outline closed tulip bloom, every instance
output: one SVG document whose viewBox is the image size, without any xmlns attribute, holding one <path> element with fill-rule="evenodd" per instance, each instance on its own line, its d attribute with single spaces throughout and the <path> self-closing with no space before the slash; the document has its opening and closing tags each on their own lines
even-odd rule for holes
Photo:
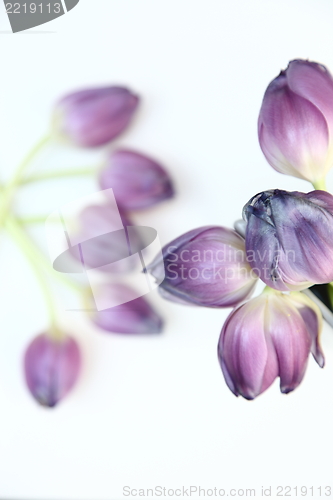
<svg viewBox="0 0 333 500">
<path fill-rule="evenodd" d="M 206 226 L 187 232 L 164 247 L 162 252 L 163 258 L 157 257 L 148 268 L 151 274 L 157 279 L 161 278 L 165 266 L 165 279 L 158 288 L 163 297 L 176 302 L 207 307 L 230 307 L 240 303 L 250 296 L 256 283 L 256 277 L 246 259 L 244 240 L 233 230 L 218 226 Z"/>
<path fill-rule="evenodd" d="M 98 293 L 104 296 L 103 301 L 111 304 L 118 303 L 119 305 L 93 313 L 91 319 L 96 326 L 108 332 L 127 334 L 148 334 L 161 333 L 163 326 L 163 320 L 144 297 L 133 298 L 137 293 L 129 286 L 118 283 L 101 285 Z"/>
<path fill-rule="evenodd" d="M 117 202 L 125 211 L 138 210 L 150 207 L 166 199 L 171 198 L 174 194 L 172 182 L 168 174 L 164 168 L 154 160 L 148 157 L 133 151 L 125 150 L 118 150 L 111 154 L 107 163 L 100 174 L 99 180 L 102 190 L 112 188 L 114 192 Z"/>
<path fill-rule="evenodd" d="M 264 282 L 271 287 L 283 291 L 304 289 L 314 284 L 328 283 L 333 280 L 333 195 L 323 191 L 314 191 L 307 193 L 281 191 L 276 189 L 260 193 L 253 197 L 243 209 L 243 218 L 247 220 L 246 237 L 246 247 L 247 257 L 253 269 Z"/>
<path fill-rule="evenodd" d="M 296 388 L 302 381 L 307 365 L 309 355 L 311 351 L 319 366 L 324 367 L 324 358 L 320 346 L 319 339 L 322 323 L 320 311 L 312 301 L 299 292 L 293 292 L 289 295 L 269 289 L 259 296 L 249 301 L 232 311 L 223 326 L 218 345 L 218 358 L 228 387 L 236 396 L 240 395 L 249 400 L 253 399 L 266 390 L 276 378 L 280 376 L 280 388 L 282 393 L 288 393 Z"/>
<path fill-rule="evenodd" d="M 25 376 L 28 387 L 32 395 L 41 405 L 49 407 L 54 407 L 60 400 L 64 398 L 74 385 L 78 377 L 80 369 L 80 352 L 76 342 L 71 336 L 65 336 L 59 340 L 51 338 L 48 334 L 43 333 L 38 336 L 31 342 L 26 351 L 24 361 Z"/>
<path fill-rule="evenodd" d="M 266 90 L 259 116 L 258 125 L 259 142 L 263 152 L 270 165 L 279 172 L 307 180 L 319 186 L 333 164 L 333 80 L 331 75 L 323 65 L 303 60 L 295 60 L 290 62 L 287 69 L 281 72 L 279 76 L 272 81 Z"/>
<path fill-rule="evenodd" d="M 132 226 L 132 223 L 124 213 L 120 213 L 115 207 L 107 204 L 91 205 L 84 208 L 80 213 L 75 223 L 74 230 L 76 240 L 80 240 L 82 244 L 72 246 L 70 253 L 77 261 L 82 262 L 87 269 L 98 269 L 102 272 L 109 272 L 108 264 L 112 264 L 112 272 L 117 272 L 122 273 L 131 271 L 135 265 L 135 261 L 127 258 L 141 246 L 139 232 L 133 228 L 131 235 L 132 247 L 129 246 L 126 233 L 124 230 L 119 229 L 119 213 L 124 227 Z"/>
<path fill-rule="evenodd" d="M 95 88 L 74 92 L 67 95 L 58 102 L 55 112 L 54 121 L 55 130 L 59 134 L 66 137 L 77 146 L 90 147 L 100 146 L 109 142 L 119 135 L 129 124 L 136 109 L 140 99 L 128 89 L 124 87 L 110 86 L 108 87 Z"/>
</svg>

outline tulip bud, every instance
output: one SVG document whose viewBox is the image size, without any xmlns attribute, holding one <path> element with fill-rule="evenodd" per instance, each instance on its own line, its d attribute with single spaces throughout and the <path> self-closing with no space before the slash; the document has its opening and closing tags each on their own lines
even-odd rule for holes
<svg viewBox="0 0 333 500">
<path fill-rule="evenodd" d="M 118 305 L 93 313 L 92 318 L 93 323 L 98 327 L 109 332 L 127 334 L 146 334 L 159 333 L 162 331 L 163 321 L 147 301 L 144 297 L 132 298 L 137 296 L 135 290 L 123 284 L 109 284 L 102 285 L 97 293 L 104 296 L 103 302 L 112 304 L 117 303 Z"/>
<path fill-rule="evenodd" d="M 53 407 L 68 393 L 75 383 L 80 370 L 80 352 L 76 341 L 71 337 L 67 336 L 60 339 L 54 339 L 46 334 L 40 334 L 29 345 L 25 354 L 24 363 L 26 382 L 31 393 L 34 397 L 42 406 Z"/>
<path fill-rule="evenodd" d="M 333 195 L 323 191 L 313 191 L 307 194 L 298 192 L 288 192 L 275 189 L 260 193 L 253 197 L 245 206 L 243 210 L 243 218 L 248 221 L 246 231 L 246 250 L 247 258 L 253 269 L 264 282 L 271 287 L 283 291 L 304 289 L 314 284 L 328 283 L 333 280 Z"/>
<path fill-rule="evenodd" d="M 307 180 L 315 184 L 323 180 L 333 164 L 333 80 L 331 75 L 323 65 L 303 60 L 294 60 L 289 63 L 288 68 L 270 83 L 265 93 L 259 116 L 258 126 L 259 142 L 265 157 L 273 168 L 279 172 Z"/>
<path fill-rule="evenodd" d="M 103 145 L 109 142 L 119 135 L 129 125 L 133 114 L 137 107 L 139 102 L 139 98 L 126 88 L 114 86 L 109 87 L 95 88 L 74 92 L 65 96 L 59 102 L 56 108 L 54 125 L 57 132 L 66 137 L 76 145 L 86 147 L 93 147 Z"/>
<path fill-rule="evenodd" d="M 324 359 L 319 342 L 319 338 L 321 327 L 321 317 L 319 309 L 310 299 L 304 299 L 302 293 L 294 292 L 288 295 L 270 289 L 259 296 L 234 309 L 227 319 L 222 329 L 218 345 L 218 358 L 228 387 L 236 396 L 240 395 L 247 399 L 253 399 L 266 390 L 276 378 L 280 376 L 280 388 L 282 393 L 287 393 L 293 390 L 301 383 L 306 369 L 309 354 L 311 351 L 320 367 L 324 366 Z"/>
<path fill-rule="evenodd" d="M 147 268 L 156 279 L 160 278 L 165 266 L 165 278 L 158 289 L 163 297 L 176 302 L 207 307 L 229 307 L 238 304 L 250 296 L 256 283 L 256 277 L 246 259 L 244 241 L 235 231 L 217 226 L 206 226 L 188 232 L 173 241 L 162 249 L 163 259 L 158 257 Z"/>
<path fill-rule="evenodd" d="M 131 233 L 131 249 L 129 246 L 125 230 L 119 229 L 119 214 L 124 227 L 132 226 L 132 223 L 124 213 L 120 213 L 118 209 L 112 205 L 106 204 L 100 205 L 91 205 L 83 209 L 80 213 L 76 221 L 76 227 L 73 227 L 76 241 L 81 241 L 83 244 L 71 246 L 70 251 L 71 255 L 78 261 L 83 263 L 86 268 L 91 269 L 99 268 L 101 272 L 109 272 L 107 265 L 112 263 L 112 272 L 117 272 L 121 273 L 131 271 L 135 265 L 135 261 L 130 259 L 126 259 L 135 249 L 140 248 L 140 239 L 139 232 L 133 227 Z"/>
<path fill-rule="evenodd" d="M 109 188 L 113 189 L 117 203 L 125 210 L 138 210 L 152 206 L 166 199 L 171 198 L 174 194 L 172 183 L 167 173 L 163 167 L 150 158 L 133 151 L 125 150 L 118 150 L 111 155 L 105 168 L 101 171 L 99 180 L 101 188 L 104 190 Z"/>
</svg>

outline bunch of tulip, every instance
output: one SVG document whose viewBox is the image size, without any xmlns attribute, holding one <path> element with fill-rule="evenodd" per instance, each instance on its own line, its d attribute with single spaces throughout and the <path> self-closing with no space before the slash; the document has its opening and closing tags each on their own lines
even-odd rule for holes
<svg viewBox="0 0 333 500">
<path fill-rule="evenodd" d="M 332 284 L 333 276 L 333 196 L 326 191 L 325 182 L 326 174 L 333 165 L 333 78 L 325 67 L 316 63 L 303 60 L 294 60 L 269 85 L 265 93 L 259 116 L 258 131 L 260 146 L 270 165 L 279 172 L 310 181 L 315 190 L 308 193 L 271 190 L 259 193 L 252 197 L 243 209 L 243 224 L 237 223 L 234 230 L 215 226 L 202 227 L 186 233 L 163 248 L 163 260 L 157 257 L 150 267 L 151 274 L 158 278 L 165 266 L 166 277 L 160 288 L 161 296 L 176 302 L 207 307 L 234 307 L 223 326 L 218 344 L 218 357 L 226 383 L 232 392 L 252 400 L 264 391 L 279 377 L 281 393 L 289 393 L 302 382 L 310 352 L 320 367 L 324 367 L 324 358 L 320 345 L 322 317 L 318 306 L 302 291 L 314 284 Z M 267 285 L 262 294 L 250 299 L 259 278 Z"/>
<path fill-rule="evenodd" d="M 100 190 L 107 194 L 112 187 L 118 205 L 117 216 L 121 216 L 124 226 L 132 225 L 128 213 L 150 207 L 173 196 L 173 186 L 168 174 L 162 166 L 152 159 L 135 151 L 124 149 L 112 151 L 107 149 L 102 169 L 98 172 L 94 169 L 78 169 L 70 171 L 42 172 L 35 175 L 28 174 L 27 170 L 35 156 L 51 141 L 65 142 L 75 147 L 92 148 L 108 145 L 125 130 L 132 120 L 140 99 L 127 88 L 115 86 L 73 92 L 58 102 L 55 108 L 51 134 L 40 142 L 27 156 L 7 184 L 1 188 L 0 207 L 0 225 L 6 228 L 28 259 L 40 283 L 49 313 L 50 325 L 29 344 L 24 357 L 24 369 L 28 388 L 37 401 L 44 406 L 53 407 L 67 394 L 78 378 L 81 364 L 81 355 L 77 341 L 60 327 L 49 278 L 58 278 L 85 298 L 86 292 L 82 286 L 61 274 L 54 272 L 49 261 L 30 236 L 26 228 L 29 219 L 20 218 L 15 211 L 14 199 L 20 187 L 29 182 L 58 177 L 98 174 Z M 132 300 L 133 294 L 131 289 L 121 281 L 117 284 L 111 283 L 107 276 L 100 288 L 100 293 L 108 297 L 119 296 L 121 305 L 94 314 L 92 320 L 96 326 L 108 332 L 123 333 L 153 333 L 161 331 L 163 322 L 160 316 L 143 297 Z M 114 210 L 105 195 L 105 205 L 92 205 L 84 208 L 78 217 L 77 226 L 81 232 L 81 241 L 88 240 L 91 229 L 102 225 L 107 220 L 109 228 L 115 216 Z M 112 262 L 122 257 L 108 241 L 102 238 L 85 257 L 91 267 L 99 267 L 104 257 Z M 119 273 L 131 270 L 122 267 L 119 260 Z"/>
</svg>

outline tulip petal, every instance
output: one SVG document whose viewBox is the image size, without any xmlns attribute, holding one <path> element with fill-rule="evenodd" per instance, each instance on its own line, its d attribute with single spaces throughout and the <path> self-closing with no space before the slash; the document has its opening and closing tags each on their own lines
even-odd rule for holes
<svg viewBox="0 0 333 500">
<path fill-rule="evenodd" d="M 264 320 L 266 301 L 259 297 L 239 307 L 232 312 L 227 319 L 223 327 L 220 338 L 218 351 L 221 365 L 228 385 L 234 393 L 240 394 L 247 399 L 253 399 L 271 384 L 276 377 L 277 373 L 277 365 L 274 366 L 275 355 L 271 345 L 267 346 L 267 339 L 264 330 Z"/>
<path fill-rule="evenodd" d="M 324 117 L 314 104 L 293 92 L 288 86 L 287 75 L 283 73 L 270 84 L 265 94 L 259 117 L 258 128 L 260 145 L 268 161 L 274 169 L 282 173 L 291 175 L 308 180 L 315 180 L 318 176 L 318 166 L 325 164 L 329 143 L 328 127 Z"/>
<path fill-rule="evenodd" d="M 71 93 L 60 100 L 56 108 L 54 122 L 56 130 L 61 134 L 67 137 L 76 145 L 86 147 L 96 147 L 107 143 L 120 134 L 128 125 L 139 102 L 139 98 L 126 88 L 122 87 L 111 86 L 107 87 L 89 89 Z"/>
<path fill-rule="evenodd" d="M 321 112 L 325 117 L 329 126 L 331 139 L 332 139 L 333 129 L 333 81 L 332 76 L 329 72 L 326 67 L 320 64 L 313 62 L 301 60 L 294 60 L 289 63 L 286 73 L 288 81 L 288 84 L 291 90 L 314 104 Z"/>
<path fill-rule="evenodd" d="M 252 292 L 257 279 L 246 259 L 244 248 L 244 240 L 235 231 L 217 226 L 207 226 L 189 232 L 173 241 L 162 249 L 165 269 L 165 278 L 160 287 L 165 290 L 165 297 L 169 299 L 172 294 L 178 302 L 194 304 L 206 307 L 227 307 L 237 305 L 248 297 Z M 162 274 L 162 258 L 158 256 L 147 268 L 156 279 Z"/>
<path fill-rule="evenodd" d="M 99 297 L 103 296 L 103 303 L 117 303 L 120 304 L 94 313 L 91 319 L 95 325 L 104 330 L 109 332 L 127 334 L 146 334 L 161 333 L 163 326 L 163 320 L 156 312 L 144 297 L 140 297 L 133 299 L 136 295 L 135 291 L 126 285 L 118 283 L 114 284 L 102 285 L 98 291 Z"/>
<path fill-rule="evenodd" d="M 41 334 L 34 339 L 27 349 L 24 360 L 25 374 L 27 384 L 30 391 L 34 397 L 41 405 L 51 407 L 55 406 L 71 389 L 76 381 L 80 370 L 80 354 L 78 346 L 74 339 L 68 336 L 60 340 L 55 340 L 45 334 Z"/>
<path fill-rule="evenodd" d="M 311 337 L 307 329 L 301 316 L 295 307 L 290 304 L 288 300 L 288 296 L 271 294 L 269 297 L 269 313 L 266 319 L 267 328 L 271 335 L 278 359 L 281 392 L 287 393 L 293 390 L 299 385 L 303 378 L 306 368 L 309 354 L 311 347 Z"/>
<path fill-rule="evenodd" d="M 308 297 L 304 293 L 292 292 L 290 295 L 290 300 L 298 310 L 312 339 L 311 351 L 314 358 L 320 367 L 323 368 L 325 363 L 324 355 L 320 343 L 320 336 L 323 322 L 321 313 L 317 305 Z"/>
<path fill-rule="evenodd" d="M 148 157 L 134 151 L 126 150 L 116 150 L 110 157 L 106 166 L 102 169 L 99 179 L 100 185 L 103 190 L 112 188 L 118 204 L 125 210 L 138 210 L 152 206 L 160 202 L 173 196 L 174 192 L 171 180 L 165 169 L 155 161 Z"/>
<path fill-rule="evenodd" d="M 314 283 L 325 283 L 333 281 L 333 196 L 322 191 L 313 191 L 307 194 L 298 192 L 288 192 L 280 190 L 271 190 L 256 195 L 244 206 L 243 217 L 248 221 L 246 233 L 246 252 L 248 261 L 253 269 L 263 281 L 271 287 L 282 291 L 293 290 L 301 290 L 310 286 Z"/>
</svg>

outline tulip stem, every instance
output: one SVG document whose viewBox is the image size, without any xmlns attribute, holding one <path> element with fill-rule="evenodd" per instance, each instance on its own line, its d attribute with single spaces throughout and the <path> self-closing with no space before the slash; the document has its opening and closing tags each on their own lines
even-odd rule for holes
<svg viewBox="0 0 333 500">
<path fill-rule="evenodd" d="M 50 287 L 44 273 L 39 264 L 39 260 L 34 251 L 34 248 L 30 246 L 29 241 L 24 236 L 24 232 L 22 232 L 20 227 L 12 217 L 7 217 L 5 224 L 6 228 L 18 246 L 23 252 L 29 261 L 39 283 L 49 315 L 50 327 L 48 331 L 51 337 L 57 339 L 62 338 L 63 335 L 57 324 L 57 316 L 54 304 L 53 296 L 50 290 Z"/>
<path fill-rule="evenodd" d="M 21 184 L 27 184 L 39 181 L 56 179 L 59 178 L 74 177 L 87 176 L 92 175 L 96 173 L 96 168 L 90 167 L 85 167 L 87 168 L 74 169 L 58 170 L 60 171 L 42 172 L 29 177 L 22 179 Z"/>
<path fill-rule="evenodd" d="M 19 165 L 16 170 L 10 181 L 3 187 L 2 192 L 2 197 L 0 201 L 0 226 L 3 226 L 6 216 L 14 195 L 17 189 L 20 184 L 23 173 L 26 168 L 39 151 L 49 142 L 50 136 L 48 135 L 40 140 L 29 152 L 23 160 Z"/>
<path fill-rule="evenodd" d="M 327 191 L 326 183 L 326 179 L 324 178 L 317 181 L 314 181 L 312 184 L 315 189 L 316 190 L 320 190 Z"/>
<path fill-rule="evenodd" d="M 45 216 L 37 216 L 21 217 L 17 217 L 16 219 L 19 224 L 23 225 L 34 224 L 38 224 L 45 223 L 48 217 L 49 216 L 43 215 Z"/>
<path fill-rule="evenodd" d="M 331 310 L 333 310 L 333 282 L 329 282 L 331 283 L 328 283 L 328 293 L 330 302 Z"/>
<path fill-rule="evenodd" d="M 82 288 L 80 285 L 69 279 L 62 273 L 55 271 L 51 266 L 50 262 L 44 254 L 35 244 L 24 229 L 16 218 L 10 215 L 6 218 L 6 228 L 13 232 L 14 227 L 16 234 L 20 234 L 20 242 L 22 243 L 21 248 L 24 253 L 28 252 L 30 256 L 33 255 L 36 262 L 41 266 L 48 272 L 50 276 L 55 277 L 60 282 L 73 290 L 77 291 L 82 292 Z"/>
</svg>

